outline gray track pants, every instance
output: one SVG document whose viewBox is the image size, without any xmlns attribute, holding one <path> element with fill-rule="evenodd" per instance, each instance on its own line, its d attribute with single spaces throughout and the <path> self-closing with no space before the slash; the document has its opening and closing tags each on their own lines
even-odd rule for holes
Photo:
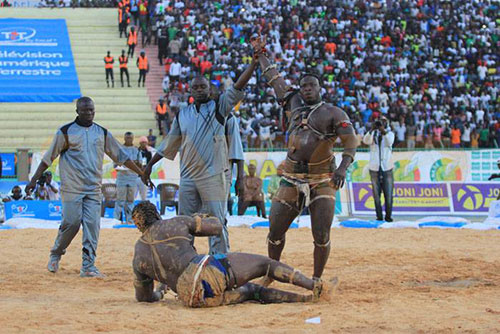
<svg viewBox="0 0 500 334">
<path fill-rule="evenodd" d="M 50 252 L 51 258 L 60 259 L 78 232 L 81 224 L 83 227 L 82 246 L 82 271 L 86 271 L 94 268 L 95 261 L 100 229 L 101 194 L 83 194 L 61 193 L 62 205 L 62 221 L 53 247 Z"/>
<path fill-rule="evenodd" d="M 114 214 L 114 219 L 120 220 L 121 215 L 123 207 L 125 210 L 125 214 L 124 218 L 125 222 L 130 223 L 132 222 L 132 211 L 134 206 L 134 202 L 135 196 L 137 189 L 137 184 L 136 179 L 132 181 L 124 182 L 124 181 L 116 183 L 117 187 L 117 198 L 115 203 Z"/>
<path fill-rule="evenodd" d="M 191 215 L 195 213 L 207 213 L 219 218 L 223 225 L 222 236 L 214 236 L 209 238 L 209 253 L 212 254 L 229 252 L 229 243 L 227 227 L 225 223 L 225 219 L 227 208 L 227 196 L 225 176 L 223 173 L 201 180 L 194 180 L 181 179 L 179 193 L 179 211 L 180 215 Z"/>
</svg>

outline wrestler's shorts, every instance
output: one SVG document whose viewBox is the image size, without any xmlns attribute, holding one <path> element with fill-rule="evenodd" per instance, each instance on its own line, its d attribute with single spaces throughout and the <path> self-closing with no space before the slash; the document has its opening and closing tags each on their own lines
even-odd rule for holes
<svg viewBox="0 0 500 334">
<path fill-rule="evenodd" d="M 220 306 L 224 300 L 224 292 L 229 288 L 229 264 L 224 254 L 218 254 L 213 256 L 201 255 L 194 257 L 179 278 L 176 286 L 178 297 L 186 306 L 194 308 Z"/>
<path fill-rule="evenodd" d="M 279 188 L 276 194 L 273 198 L 273 202 L 278 202 L 285 205 L 294 210 L 300 212 L 305 205 L 307 194 L 302 193 L 296 185 L 282 178 L 280 182 Z M 329 184 L 329 182 L 322 182 L 314 185 L 310 185 L 309 204 L 310 205 L 315 201 L 319 199 L 324 198 L 335 200 L 335 191 Z"/>
</svg>

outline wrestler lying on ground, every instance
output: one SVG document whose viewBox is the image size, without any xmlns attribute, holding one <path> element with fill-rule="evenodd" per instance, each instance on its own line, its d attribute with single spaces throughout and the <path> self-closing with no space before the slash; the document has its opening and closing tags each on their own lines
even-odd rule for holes
<svg viewBox="0 0 500 334">
<path fill-rule="evenodd" d="M 333 284 L 319 281 L 314 281 L 293 268 L 264 256 L 244 253 L 234 253 L 210 255 L 198 255 L 193 245 L 194 236 L 211 236 L 221 234 L 222 226 L 216 217 L 180 216 L 166 220 L 162 220 L 155 206 L 149 202 L 141 202 L 133 210 L 132 219 L 143 236 L 136 242 L 133 263 L 133 269 L 136 277 L 134 282 L 136 298 L 139 302 L 153 302 L 161 300 L 167 287 L 175 291 L 182 302 L 188 307 L 207 307 L 239 303 L 249 300 L 255 300 L 263 303 L 304 302 L 329 299 L 329 295 L 333 290 Z M 248 281 L 265 275 L 280 282 L 289 283 L 313 291 L 313 295 L 305 295 L 262 287 Z M 154 280 L 160 282 L 160 289 L 154 290 Z"/>
</svg>

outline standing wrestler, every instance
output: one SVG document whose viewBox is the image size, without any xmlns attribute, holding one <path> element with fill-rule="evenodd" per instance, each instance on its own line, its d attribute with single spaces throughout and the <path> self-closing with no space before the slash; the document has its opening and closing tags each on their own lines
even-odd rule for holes
<svg viewBox="0 0 500 334">
<path fill-rule="evenodd" d="M 33 190 L 37 182 L 44 172 L 59 155 L 60 157 L 59 167 L 61 179 L 62 221 L 54 245 L 51 250 L 49 262 L 47 267 L 49 271 L 54 273 L 58 271 L 60 259 L 80 229 L 80 224 L 83 228 L 82 245 L 82 265 L 80 273 L 80 277 L 104 277 L 95 266 L 95 261 L 100 230 L 102 166 L 105 152 L 115 163 L 124 165 L 139 175 L 143 175 L 141 169 L 132 161 L 127 153 L 109 131 L 93 122 L 95 114 L 94 103 L 90 97 L 82 97 L 77 100 L 76 105 L 77 118 L 72 122 L 61 127 L 57 132 L 50 147 L 43 158 L 26 189 L 27 193 Z"/>
<path fill-rule="evenodd" d="M 289 266 L 261 255 L 242 253 L 217 254 L 213 256 L 205 255 L 198 255 L 193 245 L 194 236 L 213 236 L 222 234 L 222 226 L 216 217 L 209 218 L 181 216 L 162 221 L 155 206 L 149 202 L 141 202 L 133 210 L 133 221 L 142 234 L 135 246 L 133 265 L 135 277 L 134 283 L 136 298 L 139 302 L 158 302 L 163 296 L 165 285 L 177 293 L 179 299 L 188 307 L 208 307 L 239 303 L 249 300 L 255 300 L 265 303 L 306 302 L 321 299 L 328 300 L 333 290 L 333 284 L 315 281 L 306 277 L 299 271 Z M 313 295 L 304 295 L 263 287 L 248 281 L 266 275 L 281 282 L 288 283 L 313 291 Z M 160 289 L 154 291 L 154 280 L 161 282 Z"/>
<path fill-rule="evenodd" d="M 172 123 L 172 127 L 168 135 L 159 147 L 157 152 L 146 168 L 144 181 L 149 177 L 153 165 L 164 157 L 173 160 L 178 152 L 180 153 L 181 176 L 179 194 L 179 211 L 181 215 L 190 215 L 202 211 L 215 216 L 224 223 L 227 210 L 227 191 L 224 171 L 227 169 L 227 160 L 228 156 L 225 129 L 226 120 L 231 110 L 244 96 L 243 90 L 257 66 L 255 59 L 240 76 L 234 85 L 221 94 L 217 101 L 210 98 L 210 83 L 204 76 L 195 77 L 191 82 L 190 89 L 195 102 L 180 110 Z M 213 236 L 209 238 L 210 254 L 229 252 L 229 245 L 227 228 L 224 224 L 222 236 Z"/>
<path fill-rule="evenodd" d="M 341 109 L 322 101 L 320 79 L 312 74 L 305 74 L 299 79 L 300 90 L 291 90 L 280 75 L 275 65 L 271 64 L 266 55 L 263 37 L 253 38 L 252 44 L 260 50 L 258 60 L 268 84 L 273 87 L 277 97 L 281 102 L 288 119 L 289 140 L 286 159 L 279 170 L 282 177 L 278 191 L 273 198 L 270 216 L 270 231 L 268 237 L 268 254 L 272 259 L 279 260 L 285 245 L 285 235 L 291 223 L 301 212 L 304 207 L 309 207 L 314 244 L 314 279 L 320 279 L 330 253 L 330 231 L 335 209 L 335 192 L 344 185 L 347 167 L 353 162 L 358 142 L 355 132 L 347 114 Z M 337 137 L 341 139 L 344 149 L 341 162 L 337 169 L 332 150 Z"/>
</svg>

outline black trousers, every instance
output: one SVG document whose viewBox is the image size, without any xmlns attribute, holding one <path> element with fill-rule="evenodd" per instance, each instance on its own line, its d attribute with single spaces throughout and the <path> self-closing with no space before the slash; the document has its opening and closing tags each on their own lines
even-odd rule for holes
<svg viewBox="0 0 500 334">
<path fill-rule="evenodd" d="M 139 76 L 138 83 L 140 86 L 141 80 L 142 79 L 143 86 L 144 88 L 146 77 L 147 71 L 145 70 L 139 70 Z"/>
<path fill-rule="evenodd" d="M 111 78 L 111 81 L 114 82 L 113 69 L 111 68 L 107 68 L 106 70 L 105 68 L 106 77 L 106 81 L 108 84 L 109 86 L 109 78 Z"/>
<path fill-rule="evenodd" d="M 120 68 L 120 77 L 122 88 L 124 85 L 123 76 L 125 73 L 127 80 L 128 86 L 130 86 L 129 76 L 128 69 L 126 68 Z"/>
</svg>

